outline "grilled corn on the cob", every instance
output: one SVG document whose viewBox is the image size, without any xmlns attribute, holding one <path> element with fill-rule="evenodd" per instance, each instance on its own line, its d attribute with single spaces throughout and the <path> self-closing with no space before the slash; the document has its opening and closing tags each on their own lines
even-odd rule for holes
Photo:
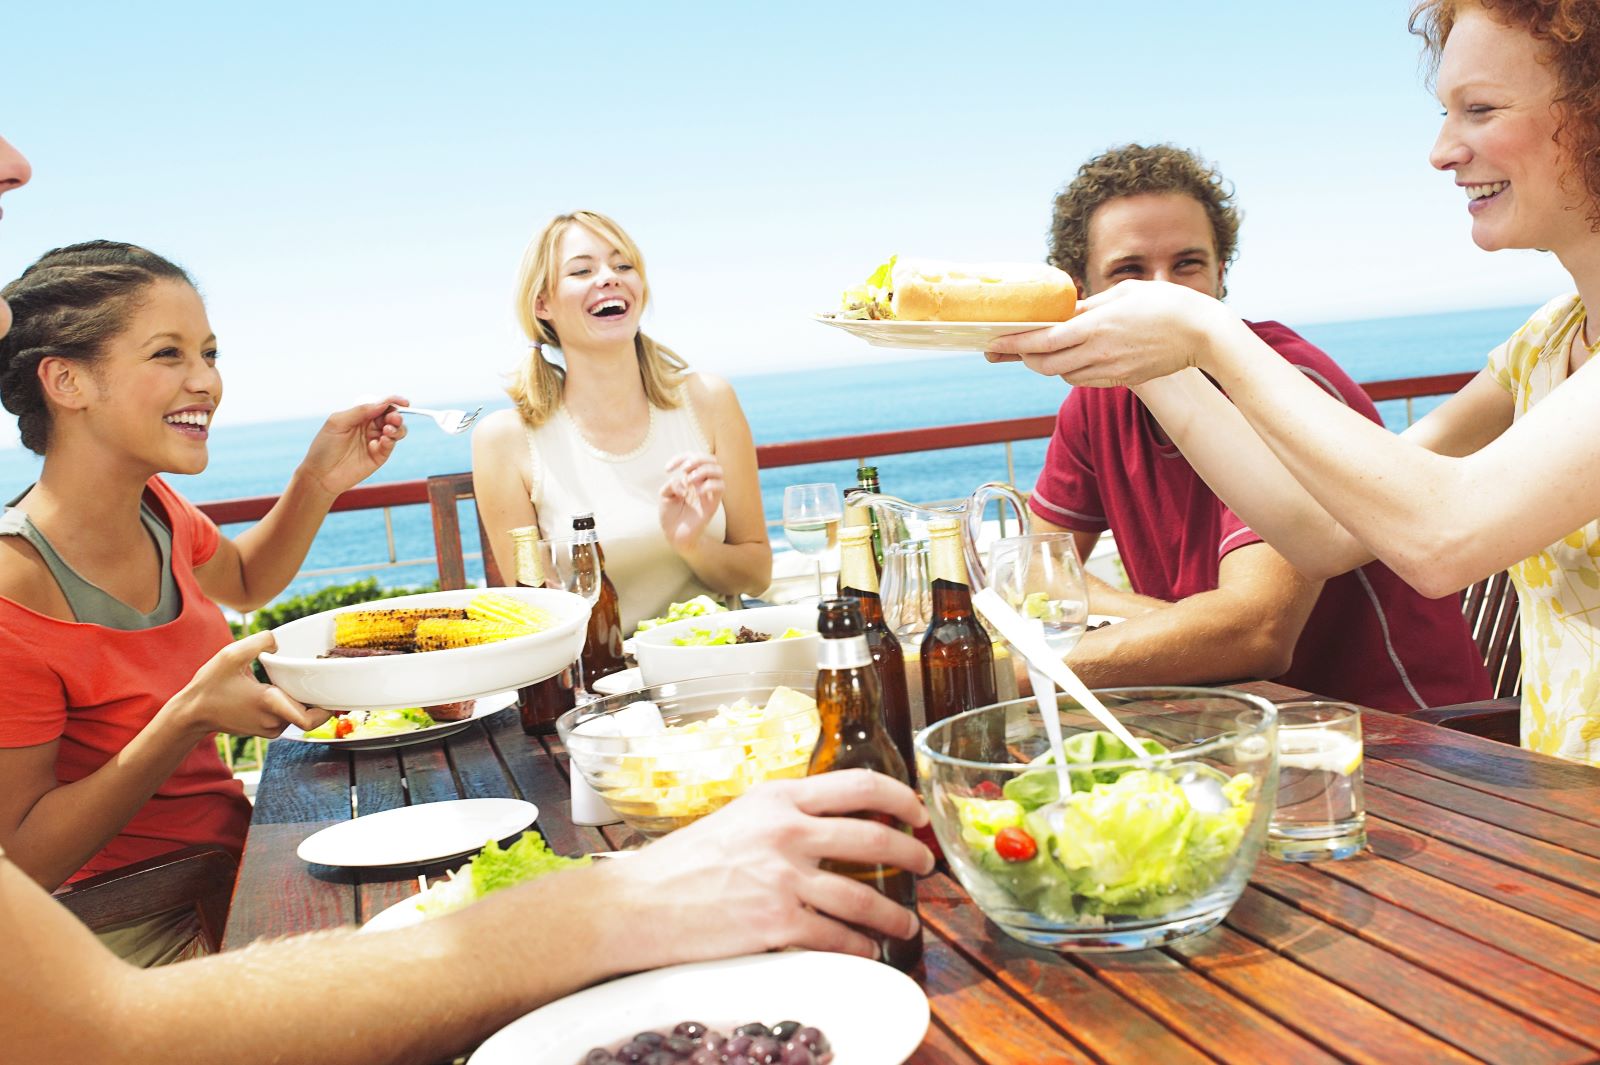
<svg viewBox="0 0 1600 1065">
<path fill-rule="evenodd" d="M 542 631 L 554 624 L 555 618 L 549 611 L 502 593 L 486 592 L 473 597 L 466 609 L 469 617 L 476 620 L 519 626 L 525 630 L 523 634 Z"/>
<path fill-rule="evenodd" d="M 458 609 L 434 608 L 412 609 L 380 609 L 344 612 L 335 616 L 335 647 L 372 648 L 408 651 L 414 647 L 417 626 L 424 619 L 466 618 L 466 611 Z"/>
<path fill-rule="evenodd" d="M 494 621 L 466 620 L 424 619 L 417 625 L 415 637 L 416 649 L 421 652 L 478 645 L 530 634 L 531 629 L 521 625 L 510 625 Z"/>
</svg>

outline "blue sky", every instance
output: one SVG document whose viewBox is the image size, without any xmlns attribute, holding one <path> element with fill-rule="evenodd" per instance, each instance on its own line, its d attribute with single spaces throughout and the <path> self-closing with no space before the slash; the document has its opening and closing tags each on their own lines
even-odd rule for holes
<svg viewBox="0 0 1600 1065">
<path fill-rule="evenodd" d="M 487 396 L 525 350 L 508 308 L 521 247 L 556 212 L 582 207 L 612 214 L 642 245 L 656 298 L 646 328 L 701 367 L 731 376 L 882 356 L 807 319 L 891 253 L 983 260 L 1042 258 L 1051 198 L 1083 159 L 1117 142 L 1166 140 L 1199 149 L 1234 181 L 1246 216 L 1230 299 L 1244 315 L 1305 322 L 1540 302 L 1566 285 L 1558 264 L 1534 251 L 1485 255 L 1470 244 L 1464 196 L 1426 163 L 1439 111 L 1424 87 L 1403 0 L 1181 2 L 949 4 L 438 3 L 108 4 L 11 4 L 0 18 L 4 132 L 35 163 L 35 185 L 7 197 L 0 229 L 0 277 L 9 278 L 48 247 L 98 236 L 141 242 L 188 265 L 200 280 L 221 342 L 228 393 L 221 417 L 242 421 L 326 412 L 360 394 L 398 389 L 423 405 Z"/>
</svg>

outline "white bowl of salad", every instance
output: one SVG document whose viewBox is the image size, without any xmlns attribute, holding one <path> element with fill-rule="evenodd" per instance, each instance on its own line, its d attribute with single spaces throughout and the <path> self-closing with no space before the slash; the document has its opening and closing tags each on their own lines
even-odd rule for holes
<svg viewBox="0 0 1600 1065">
<path fill-rule="evenodd" d="M 658 625 L 634 636 L 634 652 L 645 686 L 701 678 L 766 672 L 815 671 L 820 641 L 815 606 L 783 605 L 713 613 Z"/>
</svg>

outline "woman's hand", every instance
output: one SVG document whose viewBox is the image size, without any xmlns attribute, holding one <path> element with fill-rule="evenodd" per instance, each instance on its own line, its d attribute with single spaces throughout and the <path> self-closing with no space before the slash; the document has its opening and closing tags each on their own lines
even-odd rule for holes
<svg viewBox="0 0 1600 1065">
<path fill-rule="evenodd" d="M 408 405 L 408 400 L 398 396 L 391 396 L 383 400 L 359 405 L 331 415 L 313 440 L 300 469 L 331 496 L 336 496 L 360 483 L 384 464 L 392 453 L 396 443 L 407 434 L 402 417 L 391 409 L 398 405 Z"/>
<path fill-rule="evenodd" d="M 186 730 L 198 736 L 215 732 L 272 738 L 280 735 L 289 723 L 308 731 L 323 723 L 331 715 L 323 709 L 305 707 L 274 686 L 258 682 L 251 665 L 260 653 L 276 649 L 274 634 L 268 631 L 247 636 L 219 650 L 166 705 L 163 711 L 174 714 Z"/>
<path fill-rule="evenodd" d="M 622 952 L 630 969 L 797 946 L 875 956 L 874 944 L 857 929 L 865 928 L 902 939 L 918 933 L 914 915 L 859 881 L 819 869 L 818 862 L 826 859 L 890 865 L 923 875 L 934 867 L 931 852 L 906 832 L 854 813 L 879 814 L 913 827 L 927 824 L 927 815 L 914 791 L 889 777 L 864 770 L 846 770 L 807 778 L 765 782 L 719 811 L 604 869 L 622 891 L 617 908 L 635 919 L 619 923 L 618 934 L 629 937 Z M 671 918 L 651 919 L 647 907 L 665 907 Z"/>
<path fill-rule="evenodd" d="M 1019 357 L 1033 371 L 1048 376 L 1060 376 L 1070 384 L 1095 387 L 1131 386 L 1196 365 L 1205 370 L 1215 335 L 1228 324 L 1238 321 L 1219 301 L 1186 287 L 1169 283 L 1129 280 L 1084 301 L 1075 317 L 1053 327 L 997 338 L 986 355 L 992 362 L 1015 361 Z"/>
<path fill-rule="evenodd" d="M 722 466 L 715 456 L 704 453 L 684 453 L 673 458 L 666 466 L 667 479 L 660 492 L 659 513 L 661 528 L 675 551 L 683 552 L 695 546 L 721 503 L 725 486 Z"/>
</svg>

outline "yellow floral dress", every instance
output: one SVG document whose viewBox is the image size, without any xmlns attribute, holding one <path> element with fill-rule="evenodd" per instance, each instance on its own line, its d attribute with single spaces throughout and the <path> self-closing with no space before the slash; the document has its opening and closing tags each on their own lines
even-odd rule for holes
<svg viewBox="0 0 1600 1065">
<path fill-rule="evenodd" d="M 1520 599 L 1523 666 L 1522 745 L 1549 755 L 1600 765 L 1600 522 L 1597 518 L 1533 556 L 1508 568 Z M 1489 356 L 1488 371 L 1514 399 L 1514 418 L 1521 418 L 1568 377 L 1570 342 L 1585 319 L 1585 309 L 1576 294 L 1553 299 Z"/>
</svg>

